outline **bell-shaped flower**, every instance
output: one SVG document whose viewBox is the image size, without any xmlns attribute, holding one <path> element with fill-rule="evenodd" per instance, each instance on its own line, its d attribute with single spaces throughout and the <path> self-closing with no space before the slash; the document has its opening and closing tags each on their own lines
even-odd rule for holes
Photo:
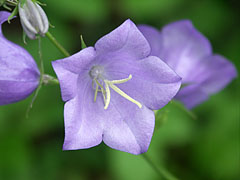
<svg viewBox="0 0 240 180">
<path fill-rule="evenodd" d="M 150 50 L 150 46 L 142 34 L 131 20 L 127 20 L 119 27 L 96 42 L 95 46 L 86 48 L 71 56 L 61 60 L 54 61 L 52 64 L 60 82 L 62 97 L 66 103 L 64 108 L 65 130 L 65 139 L 63 147 L 64 150 L 73 150 L 87 148 L 100 144 L 102 141 L 112 148 L 135 154 L 146 152 L 149 146 L 153 132 L 155 119 L 153 110 L 159 109 L 166 105 L 175 95 L 181 86 L 181 78 L 167 65 L 157 57 L 149 56 Z"/>
<path fill-rule="evenodd" d="M 151 55 L 156 55 L 168 64 L 182 79 L 183 86 L 175 98 L 179 100 L 188 108 L 192 108 L 206 100 L 208 96 L 221 90 L 236 77 L 237 73 L 234 65 L 222 56 L 217 54 L 213 54 L 211 46 L 207 38 L 204 37 L 200 32 L 195 29 L 189 20 L 181 20 L 165 26 L 161 32 L 154 28 L 146 25 L 142 25 L 138 26 L 139 29 L 147 39 L 151 47 Z"/>
<path fill-rule="evenodd" d="M 26 50 L 19 46 L 9 41 L 4 37 L 2 33 L 1 26 L 9 17 L 10 13 L 1 10 L 0 15 L 0 105 L 4 105 L 22 100 L 30 95 L 37 87 L 39 83 L 39 76 L 40 74 L 37 66 L 34 60 L 30 54 Z"/>
<path fill-rule="evenodd" d="M 44 36 L 45 34 L 48 30 L 49 26 L 49 22 L 47 17 L 41 6 L 31 0 L 26 0 L 26 2 L 22 5 L 20 2 L 18 5 L 20 19 L 23 29 L 27 36 L 31 39 L 35 39 L 37 34 L 38 35 Z"/>
</svg>

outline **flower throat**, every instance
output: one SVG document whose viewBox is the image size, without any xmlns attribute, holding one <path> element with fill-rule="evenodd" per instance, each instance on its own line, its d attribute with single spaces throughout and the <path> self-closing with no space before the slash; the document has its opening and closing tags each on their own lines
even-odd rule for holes
<svg viewBox="0 0 240 180">
<path fill-rule="evenodd" d="M 142 104 L 129 96 L 115 85 L 117 84 L 121 84 L 126 82 L 132 79 L 132 75 L 130 74 L 128 78 L 118 80 L 114 80 L 110 81 L 104 78 L 104 68 L 101 66 L 95 65 L 97 66 L 93 66 L 89 72 L 89 74 L 92 80 L 92 86 L 95 91 L 94 96 L 94 102 L 96 102 L 96 100 L 98 92 L 101 92 L 103 97 L 104 103 L 105 104 L 104 109 L 107 109 L 109 105 L 111 97 L 110 88 L 112 89 L 120 95 L 125 98 L 131 102 L 135 104 L 140 108 L 142 108 Z"/>
</svg>

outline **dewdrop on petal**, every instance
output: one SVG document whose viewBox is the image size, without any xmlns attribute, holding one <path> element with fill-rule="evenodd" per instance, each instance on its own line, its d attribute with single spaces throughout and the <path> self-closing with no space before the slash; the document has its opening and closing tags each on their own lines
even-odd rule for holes
<svg viewBox="0 0 240 180">
<path fill-rule="evenodd" d="M 19 14 L 21 23 L 24 30 L 27 36 L 31 39 L 36 39 L 36 35 L 39 35 L 44 36 L 47 31 L 48 31 L 49 25 L 48 19 L 45 13 L 42 8 L 38 4 L 33 2 L 30 0 L 26 0 L 26 1 L 22 6 L 20 2 L 19 5 Z"/>
</svg>

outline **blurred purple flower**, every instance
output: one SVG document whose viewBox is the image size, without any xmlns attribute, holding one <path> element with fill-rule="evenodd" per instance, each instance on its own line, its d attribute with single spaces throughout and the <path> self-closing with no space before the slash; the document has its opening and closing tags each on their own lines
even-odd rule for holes
<svg viewBox="0 0 240 180">
<path fill-rule="evenodd" d="M 237 73 L 234 65 L 222 56 L 217 54 L 213 54 L 211 46 L 209 42 L 200 32 L 195 29 L 190 21 L 186 20 L 183 20 L 166 25 L 161 32 L 154 28 L 146 25 L 142 25 L 138 26 L 139 29 L 147 39 L 151 47 L 151 55 L 157 56 L 167 63 L 182 79 L 183 86 L 175 98 L 181 101 L 188 108 L 192 108 L 206 100 L 208 96 L 217 92 L 224 88 L 232 79 L 236 77 Z"/>
<path fill-rule="evenodd" d="M 102 141 L 112 148 L 135 154 L 146 152 L 150 143 L 154 128 L 154 114 L 153 109 L 160 109 L 170 101 L 175 95 L 179 89 L 181 84 L 181 78 L 163 62 L 158 58 L 153 56 L 149 56 L 150 48 L 146 40 L 132 21 L 127 20 L 119 27 L 110 33 L 98 40 L 94 47 L 89 47 L 84 49 L 70 57 L 53 62 L 53 67 L 58 77 L 60 83 L 63 101 L 67 101 L 64 108 L 65 130 L 65 141 L 63 147 L 64 150 L 73 150 L 87 148 L 100 144 Z"/>
<path fill-rule="evenodd" d="M 27 97 L 37 88 L 39 81 L 39 71 L 37 66 L 34 60 L 28 52 L 21 47 L 9 41 L 3 36 L 1 28 L 2 23 L 6 21 L 10 14 L 10 13 L 1 10 L 0 15 L 0 105 L 4 105 L 22 100 Z"/>
</svg>

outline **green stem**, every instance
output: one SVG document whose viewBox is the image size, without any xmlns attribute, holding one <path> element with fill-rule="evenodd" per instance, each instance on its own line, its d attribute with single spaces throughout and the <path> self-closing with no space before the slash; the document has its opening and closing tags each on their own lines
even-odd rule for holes
<svg viewBox="0 0 240 180">
<path fill-rule="evenodd" d="M 41 88 L 43 83 L 44 71 L 44 67 L 42 55 L 41 42 L 41 37 L 38 37 L 38 44 L 39 48 L 38 46 L 39 49 L 38 54 L 39 52 L 40 65 L 39 70 L 40 68 L 40 75 L 39 84 L 35 92 L 31 102 L 28 107 L 26 114 L 27 119 L 28 117 L 28 115 L 32 107 L 34 102 L 36 99 L 39 92 Z"/>
<path fill-rule="evenodd" d="M 45 34 L 51 42 L 61 51 L 63 55 L 67 57 L 71 55 L 67 52 L 67 51 L 55 38 L 49 31 Z"/>
<path fill-rule="evenodd" d="M 155 165 L 153 161 L 146 155 L 146 153 L 142 154 L 142 156 L 147 162 L 154 170 L 159 176 L 161 179 L 168 180 L 179 180 L 171 174 L 169 173 L 171 172 L 169 172 L 164 169 L 159 167 L 160 166 Z"/>
<path fill-rule="evenodd" d="M 58 84 L 59 86 L 59 82 L 57 78 L 50 76 L 52 75 L 44 74 L 43 77 L 43 84 L 46 85 L 54 85 Z"/>
</svg>

